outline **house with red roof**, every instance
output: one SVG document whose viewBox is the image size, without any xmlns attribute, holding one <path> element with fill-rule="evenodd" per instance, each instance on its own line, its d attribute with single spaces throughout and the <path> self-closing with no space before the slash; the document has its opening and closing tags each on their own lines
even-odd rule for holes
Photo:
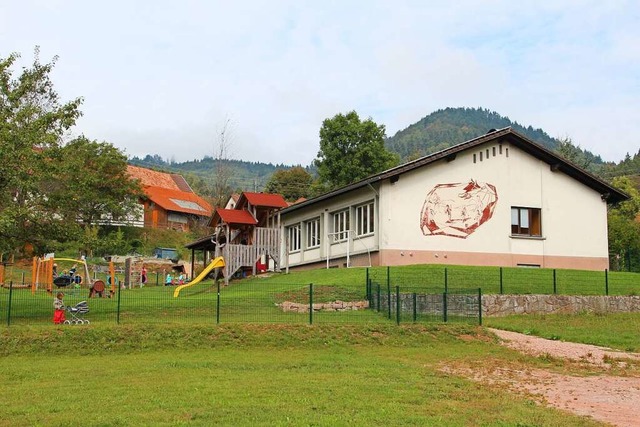
<svg viewBox="0 0 640 427">
<path fill-rule="evenodd" d="M 181 175 L 161 172 L 132 165 L 128 165 L 128 174 L 133 180 L 138 180 L 142 187 L 145 195 L 140 201 L 142 212 L 136 222 L 147 228 L 165 228 L 183 231 L 189 231 L 196 223 L 204 223 L 211 217 L 212 207 L 208 202 L 194 192 L 186 181 Z"/>
<path fill-rule="evenodd" d="M 225 266 L 223 272 L 226 281 L 235 274 L 239 272 L 250 272 L 254 274 L 265 269 L 272 262 L 278 269 L 280 262 L 280 210 L 289 205 L 280 194 L 275 194 L 248 192 L 243 192 L 238 197 L 233 208 L 216 208 L 211 217 L 208 224 L 214 230 L 212 234 L 186 245 L 187 248 L 192 250 L 192 261 L 195 257 L 193 253 L 196 249 L 205 252 L 205 259 L 220 256 L 225 258 Z"/>
</svg>

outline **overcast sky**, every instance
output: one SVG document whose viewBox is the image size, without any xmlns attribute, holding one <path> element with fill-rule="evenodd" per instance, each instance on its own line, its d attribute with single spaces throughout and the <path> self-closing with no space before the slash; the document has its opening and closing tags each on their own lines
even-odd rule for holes
<svg viewBox="0 0 640 427">
<path fill-rule="evenodd" d="M 640 144 L 640 1 L 490 1 L 348 1 L 204 1 L 128 1 L 1 0 L 0 5 L 0 58 L 17 51 L 25 61 L 32 61 L 34 45 L 41 46 L 41 62 L 60 56 L 52 76 L 62 100 L 84 97 L 83 112 L 74 133 L 114 144 L 130 156 L 154 154 L 181 162 L 213 154 L 225 121 L 230 122 L 230 157 L 250 161 L 308 165 L 316 156 L 319 146 L 318 132 L 324 119 L 353 110 L 385 126 L 389 137 L 437 109 L 449 107 L 485 107 L 528 127 L 541 128 L 554 137 L 569 137 L 577 144 L 611 161 L 620 161 L 626 153 L 637 154 Z"/>
</svg>

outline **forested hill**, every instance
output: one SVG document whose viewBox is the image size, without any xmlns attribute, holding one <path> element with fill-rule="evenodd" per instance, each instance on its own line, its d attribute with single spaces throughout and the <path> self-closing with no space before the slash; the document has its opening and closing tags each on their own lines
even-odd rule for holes
<svg viewBox="0 0 640 427">
<path fill-rule="evenodd" d="M 541 129 L 535 129 L 531 126 L 525 127 L 497 113 L 486 109 L 477 108 L 447 108 L 433 112 L 405 129 L 397 132 L 394 136 L 388 138 L 385 144 L 388 149 L 400 155 L 402 161 L 416 158 L 436 152 L 485 134 L 491 129 L 510 127 L 530 139 L 554 151 L 559 148 L 560 141 L 551 137 Z M 601 158 L 585 151 L 585 156 L 593 163 L 602 163 Z"/>
<path fill-rule="evenodd" d="M 238 160 L 225 160 L 219 161 L 207 155 L 203 159 L 183 162 L 167 162 L 157 155 L 148 155 L 143 158 L 134 157 L 129 160 L 130 164 L 162 171 L 176 173 L 184 175 L 195 190 L 206 195 L 210 193 L 209 189 L 203 187 L 210 187 L 219 164 L 226 168 L 229 179 L 227 183 L 232 190 L 261 191 L 272 174 L 278 169 L 288 169 L 293 166 L 280 164 L 276 165 L 269 163 L 250 162 Z"/>
<path fill-rule="evenodd" d="M 495 112 L 479 108 L 445 108 L 432 113 L 397 133 L 385 141 L 387 149 L 398 154 L 403 162 L 436 152 L 485 134 L 491 129 L 510 127 L 532 140 L 562 155 L 587 170 L 608 180 L 618 176 L 632 176 L 637 178 L 640 187 L 640 152 L 623 160 L 617 164 L 603 162 L 600 156 L 563 141 L 551 137 L 541 129 L 535 129 L 531 126 L 525 127 Z M 220 162 L 211 157 L 181 163 L 166 161 L 157 155 L 148 155 L 141 159 L 136 157 L 129 160 L 131 164 L 169 172 L 181 173 L 187 179 L 196 192 L 206 195 L 213 193 L 212 187 L 217 167 Z M 222 164 L 229 177 L 227 184 L 233 191 L 262 191 L 272 174 L 279 169 L 290 169 L 293 165 L 252 162 L 237 160 L 223 160 Z M 315 175 L 313 166 L 306 166 L 307 171 Z"/>
</svg>

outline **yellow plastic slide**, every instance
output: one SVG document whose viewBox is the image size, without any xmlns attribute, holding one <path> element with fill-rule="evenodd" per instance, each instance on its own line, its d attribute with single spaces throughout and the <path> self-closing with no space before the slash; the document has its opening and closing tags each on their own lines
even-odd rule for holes
<svg viewBox="0 0 640 427">
<path fill-rule="evenodd" d="M 225 267 L 224 257 L 217 257 L 211 261 L 211 262 L 195 279 L 188 283 L 179 286 L 175 289 L 174 294 L 174 298 L 179 296 L 180 291 L 184 288 L 194 285 L 200 282 L 215 268 Z"/>
</svg>

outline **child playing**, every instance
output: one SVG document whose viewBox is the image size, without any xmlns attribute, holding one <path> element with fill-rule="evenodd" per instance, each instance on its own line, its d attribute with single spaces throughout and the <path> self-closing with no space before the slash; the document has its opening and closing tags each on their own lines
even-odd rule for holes
<svg viewBox="0 0 640 427">
<path fill-rule="evenodd" d="M 65 314 L 63 298 L 65 293 L 58 292 L 55 299 L 53 304 L 54 306 L 54 315 L 53 320 L 54 324 L 62 324 L 65 320 Z"/>
</svg>

